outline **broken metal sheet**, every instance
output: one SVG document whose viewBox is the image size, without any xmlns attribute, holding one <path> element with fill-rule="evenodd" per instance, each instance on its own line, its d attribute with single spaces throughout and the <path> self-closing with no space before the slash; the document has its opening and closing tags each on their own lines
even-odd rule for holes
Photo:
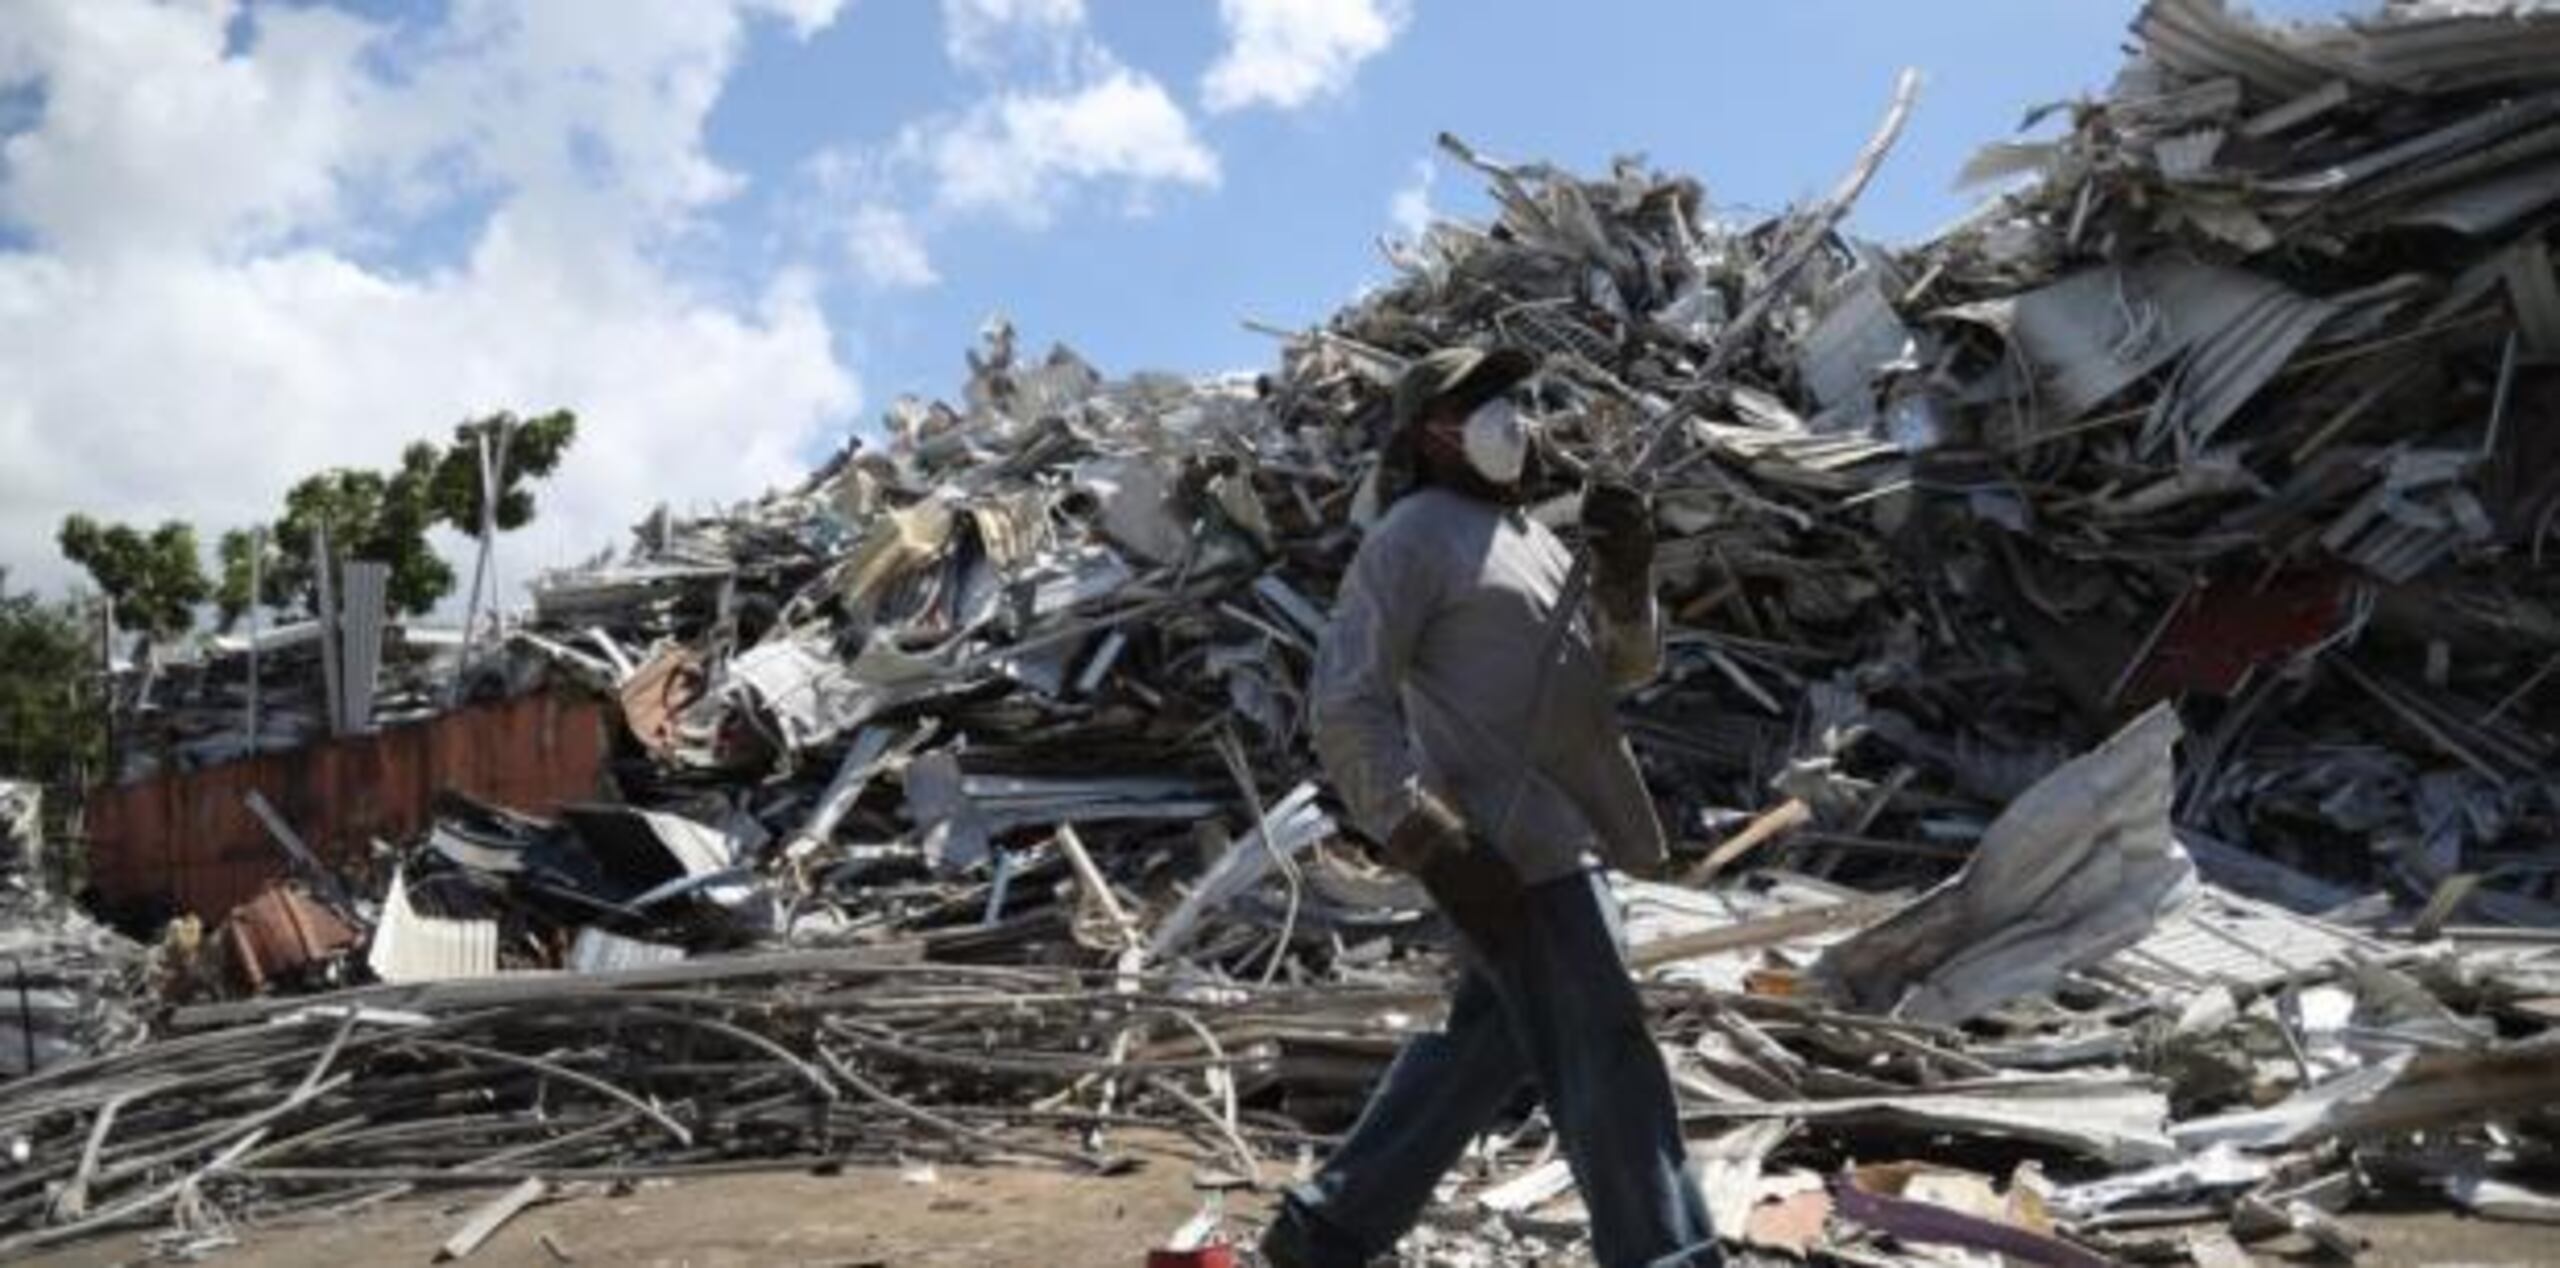
<svg viewBox="0 0 2560 1268">
<path fill-rule="evenodd" d="M 991 850 L 990 827 L 984 813 L 967 791 L 957 756 L 946 750 L 923 754 L 905 765 L 901 776 L 908 817 L 925 835 L 925 849 L 937 872 L 951 874 L 970 869 L 987 860 Z"/>
<path fill-rule="evenodd" d="M 291 885 L 272 884 L 255 898 L 233 910 L 222 926 L 222 939 L 230 954 L 230 965 L 238 980 L 254 993 L 280 978 L 296 975 L 331 960 L 354 947 L 362 936 L 354 926 Z"/>
<path fill-rule="evenodd" d="M 1913 335 L 1895 314 L 1885 294 L 1882 266 L 1868 263 L 1834 284 L 1813 327 L 1803 338 L 1798 356 L 1798 373 L 1832 425 L 1817 428 L 1824 431 L 1862 431 L 1876 418 L 1874 381 L 1879 368 L 1904 356 Z"/>
<path fill-rule="evenodd" d="M 2186 452 L 2203 449 L 2234 414 L 2263 388 L 2337 311 L 2330 304 L 2300 296 L 2261 276 L 2177 264 L 2152 276 L 2167 323 L 2189 332 L 2187 351 L 2151 410 L 2144 429 L 2145 445 L 2157 453 L 2174 437 Z"/>
<path fill-rule="evenodd" d="M 2334 77 L 2350 77 L 2350 67 L 2328 49 L 2315 49 L 2226 6 L 2224 0 L 2151 0 L 2131 25 L 2146 54 L 2191 78 L 2233 77 L 2267 100 L 2285 100 L 2310 92 Z"/>
<path fill-rule="evenodd" d="M 1763 1167 L 1768 1154 L 1794 1130 L 1793 1125 L 1780 1119 L 1745 1124 L 1707 1141 L 1690 1141 L 1687 1151 L 1714 1228 L 1730 1232 L 1746 1228 L 1760 1197 Z"/>
<path fill-rule="evenodd" d="M 2035 290 L 1941 310 L 1936 316 L 1985 326 L 1999 333 L 2036 372 L 2033 399 L 2038 416 L 2048 428 L 2078 418 L 2147 375 L 2181 360 L 2171 388 L 2154 408 L 2155 429 L 2174 428 L 2198 449 L 2334 311 L 2328 304 L 2300 296 L 2262 275 L 2165 254 L 2132 266 L 2087 269 Z"/>
<path fill-rule="evenodd" d="M 686 647 L 672 646 L 664 648 L 619 683 L 618 696 L 626 726 L 642 745 L 662 758 L 675 757 L 683 738 L 682 719 L 686 711 L 702 698 L 707 683 L 700 655 Z"/>
<path fill-rule="evenodd" d="M 2051 1197 L 2056 1210 L 2071 1220 L 2084 1220 L 2128 1203 L 2181 1203 L 2198 1196 L 2244 1189 L 2259 1184 L 2274 1173 L 2273 1163 L 2241 1153 L 2228 1142 L 2214 1144 L 2183 1158 L 2058 1189 Z"/>
<path fill-rule="evenodd" d="M 874 640 L 847 662 L 802 639 L 785 639 L 756 647 L 728 663 L 726 690 L 751 703 L 756 717 L 763 718 L 782 747 L 796 752 L 822 745 L 935 682 L 935 667 Z"/>
<path fill-rule="evenodd" d="M 1991 824 L 1962 871 L 1897 914 L 1826 950 L 1809 973 L 1817 988 L 1860 1007 L 1915 1021 L 1952 1025 L 2014 997 L 2047 988 L 2068 972 L 2136 943 L 2194 892 L 2194 870 L 2168 826 L 2177 717 L 2167 706 L 2155 706 L 2093 751 L 2064 765 L 2024 793 Z"/>
<path fill-rule="evenodd" d="M 2387 954 L 2390 946 L 2341 927 L 2208 885 L 2199 886 L 2195 899 L 2164 915 L 2153 930 L 2106 962 L 2108 971 L 2179 998 L 2221 983 L 2255 989 L 2362 958 Z"/>
<path fill-rule="evenodd" d="M 400 984 L 482 977 L 498 973 L 497 922 L 493 919 L 458 919 L 425 914 L 412 905 L 404 869 L 395 868 L 382 901 L 381 913 L 367 951 L 367 966 L 380 981 Z"/>
<path fill-rule="evenodd" d="M 643 908 L 675 886 L 730 877 L 749 861 L 744 841 L 731 832 L 678 815 L 617 805 L 583 804 L 562 807 L 562 819 L 600 863 L 608 880 L 621 893 L 621 901 Z"/>
<path fill-rule="evenodd" d="M 1870 1123 L 1913 1131 L 1992 1136 L 2047 1144 L 2120 1167 L 2164 1163 L 2180 1157 L 2185 1139 L 2171 1139 L 2166 1095 L 2147 1080 L 2095 1078 L 1994 1080 L 1974 1088 L 1916 1091 L 1890 1096 L 1855 1096 L 1830 1099 L 1685 1106 L 1683 1115 L 1695 1118 L 1752 1119 L 1801 1119 L 1810 1126 L 1832 1121 Z"/>
<path fill-rule="evenodd" d="M 580 930 L 562 967 L 570 972 L 580 974 L 608 973 L 673 964 L 687 957 L 684 947 L 624 937 L 592 926 Z"/>
<path fill-rule="evenodd" d="M 2439 1181 L 2443 1191 L 2459 1206 L 2474 1215 L 2486 1219 L 2543 1224 L 2560 1224 L 2560 1197 L 2474 1171 L 2447 1174 Z"/>
<path fill-rule="evenodd" d="M 1074 487 L 1097 502 L 1102 532 L 1114 543 L 1152 564 L 1178 563 L 1190 549 L 1191 527 L 1174 502 L 1175 473 L 1149 458 L 1135 455 L 1093 458 L 1077 465 L 1070 474 Z"/>
<path fill-rule="evenodd" d="M 1889 910 L 1883 903 L 1850 890 L 1783 873 L 1762 873 L 1762 887 L 1729 886 L 1710 891 L 1624 878 L 1613 878 L 1613 887 L 1624 907 L 1623 926 L 1631 963 L 1649 978 L 1738 994 L 1746 993 L 1752 971 L 1774 959 L 1806 960 Z M 1731 941 L 1729 950 L 1693 950 L 1708 941 Z"/>
<path fill-rule="evenodd" d="M 1026 609 L 1033 618 L 1053 617 L 1075 612 L 1126 591 L 1138 574 L 1120 554 L 1106 548 L 1092 547 L 1042 558 L 1026 570 L 1024 581 L 1029 593 Z"/>
<path fill-rule="evenodd" d="M 335 644 L 342 659 L 338 678 L 342 712 L 333 720 L 333 730 L 340 735 L 359 735 L 372 733 L 382 669 L 390 564 L 352 559 L 340 568 L 339 606 Z"/>
<path fill-rule="evenodd" d="M 2442 1051 L 2407 1048 L 2383 1054 L 2361 1068 L 2311 1086 L 2274 1105 L 2180 1123 L 2171 1130 L 2181 1147 L 2200 1150 L 2222 1142 L 2249 1149 L 2284 1148 L 2338 1136 L 2447 1127 L 2541 1110 L 2560 1097 L 2560 1047 L 2546 1039 L 2479 1050 Z"/>
<path fill-rule="evenodd" d="M 2560 160 L 2520 168 L 2479 182 L 2455 186 L 2427 197 L 2393 216 L 2393 224 L 2430 226 L 2477 237 L 2491 236 L 2560 199 Z"/>
</svg>

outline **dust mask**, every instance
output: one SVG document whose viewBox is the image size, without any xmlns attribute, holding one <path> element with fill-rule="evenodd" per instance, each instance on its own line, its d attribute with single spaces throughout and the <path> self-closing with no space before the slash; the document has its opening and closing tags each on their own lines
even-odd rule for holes
<svg viewBox="0 0 2560 1268">
<path fill-rule="evenodd" d="M 1498 397 L 1479 406 L 1466 417 L 1461 433 L 1462 454 L 1470 468 L 1480 477 L 1498 486 L 1516 483 L 1523 473 L 1529 442 L 1527 427 L 1513 404 L 1506 398 Z"/>
</svg>

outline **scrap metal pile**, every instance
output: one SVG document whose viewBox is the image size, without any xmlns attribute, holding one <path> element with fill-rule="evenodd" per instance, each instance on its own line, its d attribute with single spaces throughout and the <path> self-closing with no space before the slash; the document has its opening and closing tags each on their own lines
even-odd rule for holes
<svg viewBox="0 0 2560 1268">
<path fill-rule="evenodd" d="M 1262 377 L 1109 379 L 1062 347 L 1034 359 L 991 325 L 959 403 L 897 403 L 881 448 L 851 447 L 800 487 L 716 517 L 651 516 L 628 555 L 544 579 L 514 645 L 620 701 L 619 800 L 543 818 L 458 801 L 353 919 L 372 928 L 369 992 L 181 1009 L 175 1036 L 0 1092 L 28 1160 L 0 1175 L 0 1254 L 118 1220 L 338 1206 L 392 1186 L 934 1154 L 1108 1161 L 1107 1127 L 1168 1126 L 1243 1174 L 1342 1122 L 1400 1034 L 1431 1021 L 1441 960 L 1436 924 L 1334 824 L 1303 728 L 1304 689 L 1334 583 L 1378 504 L 1389 385 L 1405 359 L 1448 343 L 1507 341 L 1539 356 L 1537 513 L 1570 535 L 1586 474 L 1633 478 L 1658 505 L 1667 671 L 1626 709 L 1686 883 L 1620 886 L 1719 1230 L 1760 1250 L 1882 1262 L 1948 1245 L 2046 1263 L 2217 1257 L 2229 1236 L 2356 1244 L 2337 1212 L 2377 1193 L 2425 1192 L 2485 1214 L 2552 1217 L 2523 1180 L 2554 1162 L 2560 903 L 2553 890 L 2560 609 L 2540 555 L 2560 508 L 2560 12 L 2469 3 L 2405 4 L 2363 23 L 2270 29 L 2204 0 L 2154 0 L 2136 21 L 2139 50 L 2107 95 L 2061 108 L 2057 135 L 1991 147 L 1970 174 L 2025 181 L 1935 240 L 1893 250 L 1844 237 L 1838 222 L 1909 108 L 1908 88 L 1835 197 L 1761 225 L 1718 223 L 1699 184 L 1624 162 L 1595 180 L 1446 147 L 1488 179 L 1499 217 L 1397 246 L 1400 280 L 1299 336 Z M 1407 1252 L 1418 1262 L 1511 1262 L 1580 1237 L 1567 1174 L 1535 1114 L 1488 1142 Z"/>
</svg>

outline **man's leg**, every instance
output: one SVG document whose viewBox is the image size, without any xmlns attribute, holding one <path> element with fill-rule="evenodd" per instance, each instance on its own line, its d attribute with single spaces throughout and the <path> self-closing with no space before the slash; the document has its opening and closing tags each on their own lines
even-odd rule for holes
<svg viewBox="0 0 2560 1268">
<path fill-rule="evenodd" d="M 1706 1206 L 1687 1165 L 1675 1095 L 1620 948 L 1615 901 L 1597 872 L 1540 884 L 1529 891 L 1528 936 L 1515 941 L 1490 973 L 1564 1149 L 1591 1220 L 1595 1258 L 1606 1268 L 1721 1264 Z"/>
<path fill-rule="evenodd" d="M 1403 1046 L 1352 1130 L 1312 1182 L 1291 1190 L 1281 1218 L 1299 1225 L 1281 1236 L 1294 1236 L 1315 1268 L 1358 1265 L 1392 1247 L 1420 1216 L 1440 1178 L 1456 1163 L 1468 1143 L 1527 1081 L 1528 1069 L 1507 1025 L 1495 990 L 1479 971 L 1470 968 L 1455 989 L 1448 1018 L 1439 1032 L 1417 1036 Z"/>
</svg>

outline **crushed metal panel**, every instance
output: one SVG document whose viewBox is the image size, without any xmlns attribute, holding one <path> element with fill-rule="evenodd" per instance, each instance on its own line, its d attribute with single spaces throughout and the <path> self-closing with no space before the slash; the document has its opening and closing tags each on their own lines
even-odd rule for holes
<svg viewBox="0 0 2560 1268">
<path fill-rule="evenodd" d="M 2188 341 L 2185 356 L 2145 423 L 2145 443 L 2157 450 L 2175 433 L 2190 452 L 2201 448 L 2247 403 L 2337 311 L 2331 304 L 2299 295 L 2263 276 L 2179 260 L 2167 260 L 2142 270 L 2167 320 Z"/>
<path fill-rule="evenodd" d="M 395 869 L 382 901 L 381 913 L 367 955 L 367 966 L 384 982 L 399 984 L 483 977 L 497 973 L 497 922 L 493 919 L 454 919 L 423 914 L 411 903 L 403 869 Z"/>
<path fill-rule="evenodd" d="M 2166 704 L 2155 706 L 2094 749 L 2047 775 L 2001 812 L 1957 875 L 1887 919 L 1826 950 L 1808 975 L 1820 990 L 1863 1009 L 1928 1023 L 1957 1024 L 2020 995 L 2048 988 L 2068 972 L 2137 942 L 2195 890 L 2194 868 L 2176 841 L 2168 822 L 2174 784 L 2171 747 L 2181 731 L 2175 714 Z"/>
<path fill-rule="evenodd" d="M 290 976 L 352 948 L 362 936 L 355 927 L 293 886 L 274 884 L 246 903 L 232 910 L 221 931 L 235 977 L 245 988 L 256 992 L 279 978 Z"/>
<path fill-rule="evenodd" d="M 677 754 L 682 737 L 681 720 L 685 711 L 702 698 L 707 683 L 699 653 L 683 646 L 669 646 L 657 653 L 622 682 L 617 693 L 626 727 L 643 746 L 664 759 Z"/>
<path fill-rule="evenodd" d="M 2491 235 L 2560 199 L 2560 161 L 2548 161 L 2433 193 L 2392 217 L 2393 224 L 2436 227 L 2476 237 Z"/>
<path fill-rule="evenodd" d="M 667 965 L 684 960 L 687 953 L 683 947 L 624 937 L 590 926 L 580 930 L 572 943 L 564 968 L 571 973 L 594 974 Z"/>
<path fill-rule="evenodd" d="M 1912 338 L 1884 294 L 1884 275 L 1880 265 L 1867 263 L 1840 280 L 1826 297 L 1819 317 L 1798 347 L 1798 372 L 1826 416 L 1839 424 L 1826 430 L 1863 430 L 1876 414 L 1872 384 L 1878 368 L 1903 356 Z"/>
<path fill-rule="evenodd" d="M 2150 0 L 2132 24 L 2147 53 L 2162 63 L 2196 78 L 2230 75 L 2271 101 L 2287 100 L 2312 91 L 2333 77 L 2362 78 L 2332 52 L 2309 46 L 2232 9 L 2220 0 Z"/>
<path fill-rule="evenodd" d="M 2165 1093 L 2147 1082 L 2115 1078 L 2009 1079 L 1960 1090 L 1916 1091 L 1890 1096 L 1860 1096 L 1821 1100 L 1683 1106 L 1685 1117 L 1870 1121 L 1925 1131 L 1994 1136 L 2049 1144 L 2119 1166 L 2164 1163 L 2180 1156 L 2180 1145 L 2169 1136 L 2169 1105 Z"/>
<path fill-rule="evenodd" d="M 800 639 L 788 638 L 762 644 L 734 658 L 727 667 L 728 689 L 754 702 L 784 748 L 795 751 L 822 744 L 845 730 L 861 724 L 877 708 L 878 698 L 840 659 Z"/>
<path fill-rule="evenodd" d="M 2214 985 L 2262 986 L 2355 958 L 2383 954 L 2389 947 L 2347 929 L 2205 884 L 2192 902 L 2163 917 L 2150 935 L 2105 962 L 2108 969 L 2130 979 L 2182 994 Z"/>
<path fill-rule="evenodd" d="M 1102 532 L 1114 543 L 1153 564 L 1177 563 L 1188 550 L 1192 532 L 1174 502 L 1174 474 L 1163 464 L 1144 456 L 1101 456 L 1076 465 L 1070 477 L 1076 489 L 1096 502 Z"/>
<path fill-rule="evenodd" d="M 636 889 L 645 890 L 686 879 L 711 876 L 739 866 L 742 843 L 729 832 L 674 814 L 612 804 L 579 804 L 561 807 L 561 816 L 613 878 Z"/>
</svg>

